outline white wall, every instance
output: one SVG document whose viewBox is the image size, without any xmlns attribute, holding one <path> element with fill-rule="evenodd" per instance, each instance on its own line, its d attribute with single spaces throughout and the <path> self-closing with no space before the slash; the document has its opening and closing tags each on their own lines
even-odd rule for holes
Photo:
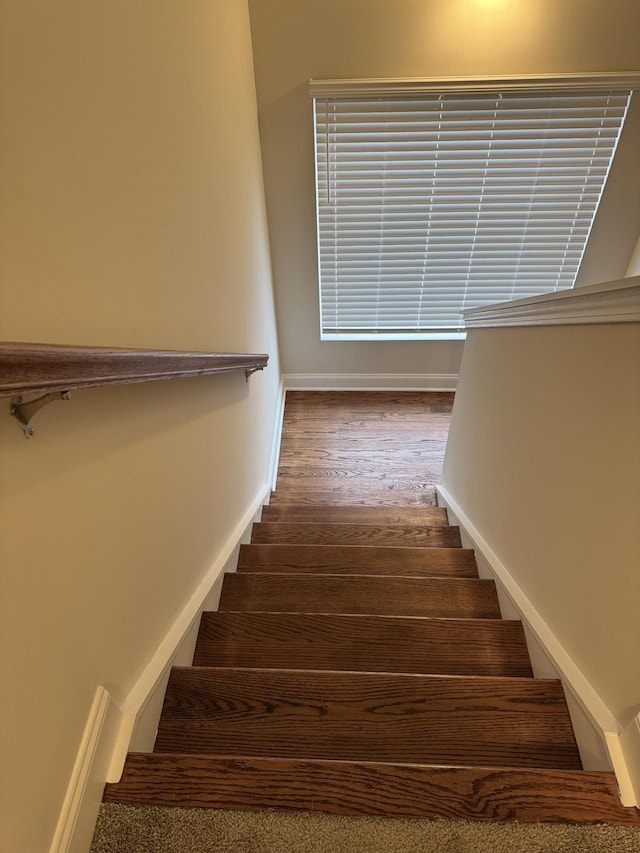
<svg viewBox="0 0 640 853">
<path fill-rule="evenodd" d="M 490 14 L 480 9 L 485 0 L 289 0 L 250 0 L 261 136 L 283 367 L 285 373 L 324 374 L 384 373 L 457 374 L 462 352 L 462 341 L 382 343 L 319 342 L 311 104 L 306 93 L 309 78 L 496 75 L 627 70 L 640 67 L 640 50 L 637 37 L 640 13 L 636 0 L 512 0 L 501 13 Z M 628 238 L 626 212 L 622 209 L 584 271 L 582 283 L 622 276 L 640 228 L 639 211 Z"/>
<path fill-rule="evenodd" d="M 623 730 L 640 710 L 640 671 L 636 661 L 640 640 L 638 609 L 640 601 L 640 538 L 637 531 L 640 502 L 640 323 L 593 325 L 471 329 L 467 339 L 444 463 L 443 485 L 504 566 L 543 621 Z M 640 781 L 640 767 L 634 769 Z"/>
<path fill-rule="evenodd" d="M 2 552 L 2 775 L 0 848 L 35 853 L 48 850 L 96 687 L 101 684 L 121 703 L 230 535 L 267 483 L 279 374 L 247 7 L 237 0 L 97 0 L 7 0 L 2 9 L 2 111 L 0 154 L 2 165 L 0 340 L 270 353 L 269 368 L 245 382 L 243 373 L 74 392 L 70 402 L 53 404 L 35 418 L 36 437 L 28 442 L 8 414 L 9 400 L 0 401 L 0 548 Z"/>
</svg>

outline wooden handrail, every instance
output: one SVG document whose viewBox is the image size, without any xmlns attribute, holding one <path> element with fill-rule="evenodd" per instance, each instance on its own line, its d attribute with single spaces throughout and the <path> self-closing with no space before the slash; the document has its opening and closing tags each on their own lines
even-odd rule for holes
<svg viewBox="0 0 640 853">
<path fill-rule="evenodd" d="M 268 355 L 154 350 L 71 346 L 29 343 L 0 343 L 0 397 L 37 393 L 45 393 L 103 386 L 220 373 L 243 369 L 248 375 L 267 366 Z"/>
<path fill-rule="evenodd" d="M 68 399 L 71 390 L 211 374 L 243 370 L 247 379 L 253 373 L 266 367 L 269 356 L 265 354 L 245 354 L 67 346 L 61 345 L 25 343 L 0 343 L 0 397 L 11 397 L 10 414 L 16 418 L 28 439 L 35 435 L 31 420 L 39 410 L 53 400 Z M 25 401 L 24 395 L 40 395 Z"/>
</svg>

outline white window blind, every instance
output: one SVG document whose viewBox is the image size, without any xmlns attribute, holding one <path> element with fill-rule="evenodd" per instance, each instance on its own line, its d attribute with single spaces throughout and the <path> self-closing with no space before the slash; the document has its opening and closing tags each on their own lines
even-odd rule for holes
<svg viewBox="0 0 640 853">
<path fill-rule="evenodd" d="M 457 92 L 450 88 L 442 93 L 315 97 L 315 146 L 321 318 L 322 338 L 399 337 L 461 332 L 463 310 L 515 298 L 528 297 L 573 286 L 632 94 L 629 90 Z"/>
</svg>

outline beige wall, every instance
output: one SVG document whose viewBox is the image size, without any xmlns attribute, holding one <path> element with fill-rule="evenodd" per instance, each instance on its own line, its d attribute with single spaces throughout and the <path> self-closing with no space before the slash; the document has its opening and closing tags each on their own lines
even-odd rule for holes
<svg viewBox="0 0 640 853">
<path fill-rule="evenodd" d="M 626 274 L 628 276 L 640 275 L 640 237 L 637 243 L 633 254 L 628 267 Z"/>
<path fill-rule="evenodd" d="M 243 373 L 72 393 L 71 402 L 54 404 L 36 416 L 36 437 L 28 442 L 8 414 L 8 400 L 0 401 L 0 548 L 2 552 L 2 777 L 2 850 L 35 853 L 48 850 L 96 686 L 104 684 L 117 702 L 122 701 L 229 536 L 267 482 L 279 373 L 262 185 L 248 12 L 239 0 L 113 0 L 87 3 L 76 0 L 8 0 L 2 8 L 2 185 L 0 339 L 31 341 L 270 353 L 269 369 L 245 382 Z"/>
<path fill-rule="evenodd" d="M 443 471 L 444 486 L 509 571 L 553 633 L 622 726 L 629 724 L 640 703 L 640 670 L 635 663 L 640 642 L 638 607 L 640 600 L 640 538 L 637 533 L 640 497 L 640 324 L 631 324 L 482 329 L 470 329 L 465 349 Z"/>
<path fill-rule="evenodd" d="M 463 342 L 427 342 L 379 343 L 319 342 L 311 104 L 306 91 L 309 78 L 496 75 L 627 70 L 640 67 L 637 33 L 640 20 L 638 0 L 513 0 L 501 14 L 488 14 L 479 10 L 480 0 L 325 0 L 321 3 L 304 0 L 250 0 L 262 147 L 284 373 L 458 373 Z M 610 268 L 597 251 L 583 277 L 583 283 L 622 276 L 640 227 L 637 214 L 628 239 L 626 218 L 612 228 L 623 256 Z M 610 258 L 613 254 L 604 237 L 600 245 Z"/>
</svg>

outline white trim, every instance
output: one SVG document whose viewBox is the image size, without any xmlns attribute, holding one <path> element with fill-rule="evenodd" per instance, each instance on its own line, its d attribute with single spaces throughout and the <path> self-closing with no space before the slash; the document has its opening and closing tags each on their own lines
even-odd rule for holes
<svg viewBox="0 0 640 853">
<path fill-rule="evenodd" d="M 636 805 L 638 805 L 640 798 L 640 713 L 639 711 L 623 730 L 619 737 L 619 745 L 622 752 L 626 759 L 626 765 L 628 769 L 629 777 L 628 782 L 631 790 L 635 792 Z"/>
<path fill-rule="evenodd" d="M 569 692 L 601 735 L 608 750 L 609 758 L 619 786 L 622 805 L 629 806 L 640 806 L 640 789 L 634 784 L 630 770 L 632 757 L 628 743 L 621 738 L 620 726 L 615 717 L 571 657 L 558 638 L 509 571 L 445 486 L 437 485 L 439 504 L 447 507 L 450 517 L 450 523 L 456 523 L 484 562 L 490 569 L 497 583 L 506 594 L 517 611 L 523 623 L 543 649 L 562 681 L 565 690 Z"/>
<path fill-rule="evenodd" d="M 620 280 L 566 290 L 525 299 L 520 299 L 467 310 L 464 314 L 465 328 L 534 325 L 555 325 L 634 322 L 640 321 L 640 275 Z"/>
<path fill-rule="evenodd" d="M 105 688 L 100 685 L 96 691 L 87 720 L 51 845 L 49 853 L 86 853 L 90 846 L 100 805 L 113 743 L 121 721 L 120 711 Z"/>
<path fill-rule="evenodd" d="M 200 616 L 203 610 L 217 610 L 223 577 L 220 577 L 201 606 L 199 616 L 194 619 L 179 645 L 175 650 L 161 677 L 156 683 L 151 693 L 146 697 L 143 705 L 136 714 L 132 713 L 128 715 L 128 723 L 125 730 L 130 737 L 126 752 L 149 752 L 153 750 L 171 669 L 175 666 L 192 666 L 199 628 Z M 234 553 L 223 571 L 235 571 L 237 564 L 237 553 Z M 114 768 L 119 774 L 120 767 Z"/>
<path fill-rule="evenodd" d="M 404 332 L 394 332 L 390 330 L 375 332 L 360 332 L 355 329 L 349 332 L 339 332 L 325 331 L 321 330 L 321 340 L 326 341 L 403 341 L 466 340 L 466 331 L 426 331 L 414 333 Z"/>
<path fill-rule="evenodd" d="M 637 785 L 638 780 L 637 764 L 634 772 L 633 754 L 631 750 L 632 746 L 637 758 L 638 743 L 637 739 L 633 744 L 626 742 L 620 732 L 604 731 L 603 735 L 613 766 L 617 781 L 622 805 L 626 807 L 640 807 L 640 789 Z M 634 785 L 634 774 L 636 783 Z"/>
<path fill-rule="evenodd" d="M 227 565 L 245 536 L 248 529 L 270 495 L 270 484 L 266 484 L 260 491 L 230 535 L 211 567 L 165 635 L 155 652 L 122 705 L 123 721 L 114 751 L 107 781 L 116 783 L 120 778 L 133 731 L 133 724 L 149 699 L 156 690 L 171 665 L 172 659 L 202 611 L 204 605 L 212 589 L 224 572 Z"/>
<path fill-rule="evenodd" d="M 640 87 L 640 71 L 614 72 L 544 75 L 520 75 L 509 77 L 492 76 L 425 78 L 367 78 L 309 80 L 309 95 L 313 98 L 333 98 L 340 97 L 419 94 L 431 94 L 453 89 L 459 92 L 478 93 L 492 91 L 510 92 L 557 89 L 570 90 L 634 89 Z"/>
<path fill-rule="evenodd" d="M 283 374 L 284 387 L 288 390 L 344 390 L 415 391 L 454 391 L 457 386 L 458 374 L 401 374 Z"/>
<path fill-rule="evenodd" d="M 272 449 L 269 473 L 269 483 L 272 491 L 276 489 L 282 434 L 282 430 L 285 406 L 286 391 L 283 377 L 281 376 L 279 386 L 275 417 Z"/>
<path fill-rule="evenodd" d="M 201 612 L 209 606 L 215 606 L 213 599 L 217 584 L 226 570 L 233 570 L 240 544 L 248 540 L 253 521 L 258 518 L 271 490 L 270 482 L 260 490 L 228 538 L 211 567 L 169 629 L 147 665 L 122 704 L 118 706 L 104 686 L 97 689 L 74 765 L 49 853 L 87 853 L 92 838 L 105 783 L 119 781 L 130 744 L 142 716 L 146 713 L 146 729 L 154 730 L 153 713 L 159 714 L 161 704 L 155 701 L 163 688 L 170 668 L 179 653 L 187 647 L 195 633 Z"/>
</svg>

